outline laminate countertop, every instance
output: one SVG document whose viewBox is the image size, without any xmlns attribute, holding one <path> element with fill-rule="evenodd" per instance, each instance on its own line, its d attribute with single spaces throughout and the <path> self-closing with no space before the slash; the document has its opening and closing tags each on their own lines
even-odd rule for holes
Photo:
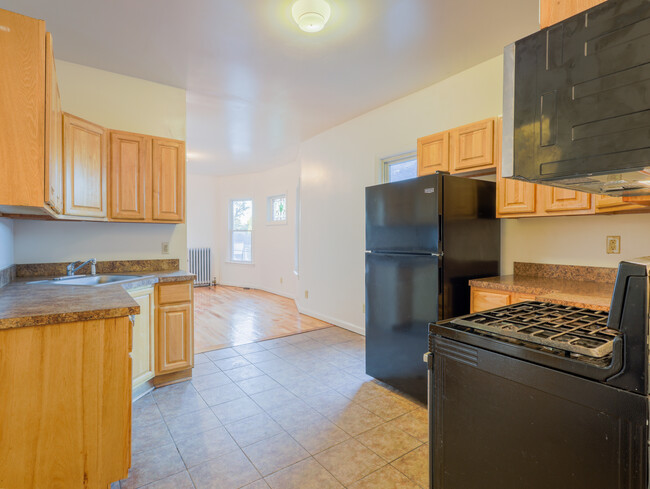
<svg viewBox="0 0 650 489">
<path fill-rule="evenodd" d="M 0 329 L 4 329 L 62 323 L 122 317 L 140 313 L 140 307 L 127 290 L 150 286 L 156 283 L 181 282 L 194 279 L 194 275 L 181 270 L 167 270 L 163 271 L 121 272 L 120 275 L 140 276 L 136 280 L 115 284 L 99 286 L 85 286 L 59 285 L 47 283 L 32 283 L 48 279 L 48 277 L 26 277 L 18 278 L 0 289 Z"/>
<path fill-rule="evenodd" d="M 588 267 L 561 265 L 552 265 L 521 263 L 515 263 L 514 274 L 501 276 L 470 280 L 469 285 L 474 287 L 533 295 L 534 300 L 603 311 L 609 311 L 615 281 L 616 269 L 596 267 Z"/>
</svg>

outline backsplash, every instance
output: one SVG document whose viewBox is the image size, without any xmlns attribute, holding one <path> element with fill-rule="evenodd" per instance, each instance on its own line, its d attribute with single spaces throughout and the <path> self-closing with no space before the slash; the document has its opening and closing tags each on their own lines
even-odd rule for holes
<svg viewBox="0 0 650 489">
<path fill-rule="evenodd" d="M 139 272 L 172 271 L 179 270 L 179 259 L 150 259 L 148 260 L 127 260 L 105 261 L 98 261 L 96 265 L 97 274 L 108 273 Z M 66 275 L 66 268 L 69 263 L 40 263 L 36 264 L 19 264 L 15 265 L 15 277 L 40 277 L 59 276 Z M 92 265 L 88 264 L 76 272 L 77 275 L 86 274 L 90 274 Z"/>
<path fill-rule="evenodd" d="M 16 276 L 16 268 L 15 264 L 0 270 L 0 287 L 4 286 L 11 282 Z"/>
<path fill-rule="evenodd" d="M 514 275 L 560 279 L 584 281 L 603 282 L 615 282 L 617 270 L 616 268 L 567 265 L 559 265 L 535 263 L 518 262 L 514 262 Z"/>
</svg>

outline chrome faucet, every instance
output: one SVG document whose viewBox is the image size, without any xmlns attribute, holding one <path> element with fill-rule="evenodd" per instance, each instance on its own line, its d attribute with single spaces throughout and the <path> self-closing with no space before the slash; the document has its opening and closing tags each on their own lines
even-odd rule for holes
<svg viewBox="0 0 650 489">
<path fill-rule="evenodd" d="M 96 258 L 92 258 L 82 263 L 80 261 L 76 261 L 68 264 L 66 268 L 68 276 L 73 276 L 76 272 L 87 264 L 91 262 L 91 275 L 96 275 Z M 76 267 L 74 266 L 80 263 L 82 264 Z"/>
</svg>

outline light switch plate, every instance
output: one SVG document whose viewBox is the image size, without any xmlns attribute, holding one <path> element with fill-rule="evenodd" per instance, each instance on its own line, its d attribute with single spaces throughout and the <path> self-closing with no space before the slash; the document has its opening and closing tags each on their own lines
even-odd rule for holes
<svg viewBox="0 0 650 489">
<path fill-rule="evenodd" d="M 169 242 L 162 242 L 161 246 L 162 254 L 169 254 Z"/>
</svg>

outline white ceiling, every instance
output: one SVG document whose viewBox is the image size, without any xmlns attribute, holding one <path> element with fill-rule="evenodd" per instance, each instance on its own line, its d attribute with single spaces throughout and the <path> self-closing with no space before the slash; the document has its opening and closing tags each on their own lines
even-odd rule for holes
<svg viewBox="0 0 650 489">
<path fill-rule="evenodd" d="M 300 31 L 291 18 L 291 0 L 0 0 L 0 7 L 45 20 L 55 39 L 55 54 L 60 59 L 187 89 L 187 139 L 189 172 L 227 174 L 256 171 L 295 160 L 300 142 L 329 128 L 502 53 L 503 46 L 538 29 L 538 0 L 330 0 L 333 15 L 322 33 L 308 34 Z"/>
</svg>

